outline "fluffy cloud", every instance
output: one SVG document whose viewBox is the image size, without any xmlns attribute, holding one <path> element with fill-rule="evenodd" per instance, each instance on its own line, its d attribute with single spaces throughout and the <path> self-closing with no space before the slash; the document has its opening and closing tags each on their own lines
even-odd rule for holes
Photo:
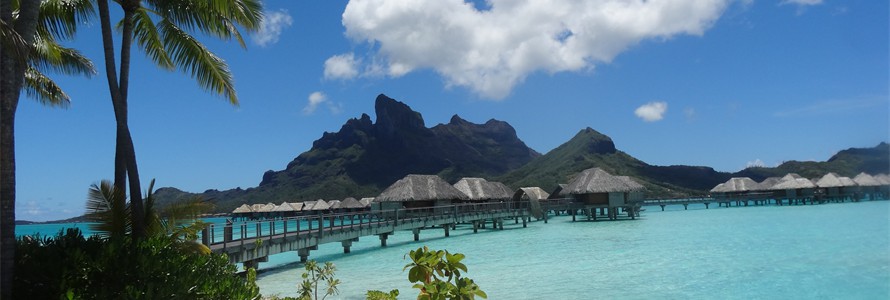
<svg viewBox="0 0 890 300">
<path fill-rule="evenodd" d="M 328 99 L 327 95 L 319 91 L 311 93 L 308 97 L 307 105 L 303 108 L 303 112 L 305 115 L 309 115 L 315 112 L 320 105 L 325 105 L 331 113 L 335 115 L 341 113 L 343 110 L 343 103 L 334 103 Z"/>
<path fill-rule="evenodd" d="M 634 112 L 636 116 L 642 119 L 647 122 L 654 122 L 663 119 L 664 114 L 667 110 L 668 106 L 666 102 L 650 102 L 637 108 Z"/>
<path fill-rule="evenodd" d="M 358 68 L 358 63 L 355 58 L 354 54 L 350 53 L 345 54 L 336 55 L 327 59 L 324 64 L 324 78 L 329 79 L 351 79 L 359 75 Z"/>
<path fill-rule="evenodd" d="M 277 43 L 283 30 L 291 26 L 293 21 L 287 10 L 282 10 L 271 12 L 265 12 L 265 17 L 258 32 L 253 37 L 254 43 L 262 47 Z"/>
<path fill-rule="evenodd" d="M 701 35 L 717 20 L 732 0 L 670 0 L 626 1 L 608 0 L 586 1 L 562 0 L 542 1 L 488 0 L 483 10 L 461 0 L 427 0 L 409 1 L 387 0 L 351 0 L 345 9 L 342 21 L 348 37 L 359 43 L 366 43 L 372 47 L 371 56 L 382 64 L 382 68 L 364 68 L 382 70 L 387 76 L 398 77 L 418 69 L 432 69 L 444 78 L 447 85 L 466 87 L 486 98 L 500 99 L 505 97 L 530 74 L 536 72 L 554 73 L 568 71 L 591 70 L 596 63 L 607 63 L 624 50 L 645 39 L 667 39 L 679 34 Z M 328 77 L 328 61 L 324 75 Z"/>
<path fill-rule="evenodd" d="M 322 92 L 317 91 L 312 93 L 308 97 L 308 101 L 307 105 L 303 109 L 303 113 L 308 115 L 314 113 L 318 106 L 323 103 L 328 101 L 327 96 Z"/>
</svg>

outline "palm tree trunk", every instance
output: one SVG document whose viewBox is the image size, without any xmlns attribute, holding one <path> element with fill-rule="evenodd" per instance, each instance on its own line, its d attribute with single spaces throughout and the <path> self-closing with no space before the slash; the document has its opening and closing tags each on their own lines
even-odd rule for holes
<svg viewBox="0 0 890 300">
<path fill-rule="evenodd" d="M 130 75 L 130 68 L 131 48 L 133 40 L 133 17 L 136 11 L 139 7 L 139 0 L 130 0 L 121 2 L 124 10 L 124 21 L 122 33 L 121 52 L 120 81 L 119 88 L 120 96 L 119 98 L 124 109 L 124 116 L 122 125 L 118 126 L 119 130 L 119 134 L 123 134 L 122 140 L 124 141 L 123 149 L 130 189 L 131 217 L 133 229 L 133 235 L 136 237 L 145 237 L 145 232 L 144 211 L 141 187 L 139 177 L 134 144 L 128 126 L 126 106 L 127 106 L 129 77 Z"/>
<path fill-rule="evenodd" d="M 14 134 L 15 114 L 21 90 L 24 80 L 24 71 L 27 66 L 26 59 L 15 57 L 9 51 L 0 51 L 0 99 L 0 299 L 12 299 L 13 289 L 15 249 L 15 153 Z M 14 27 L 17 33 L 29 44 L 33 43 L 36 27 L 40 1 L 36 0 L 20 0 L 19 14 Z M 0 18 L 9 25 L 12 20 L 11 1 L 0 1 Z"/>
<path fill-rule="evenodd" d="M 116 122 L 115 174 L 114 183 L 115 189 L 121 192 L 125 191 L 127 182 L 129 183 L 131 216 L 133 234 L 136 238 L 145 236 L 144 212 L 134 146 L 128 125 L 127 94 L 130 70 L 130 56 L 133 37 L 133 27 L 132 18 L 139 5 L 139 1 L 126 1 L 120 2 L 124 9 L 124 18 L 121 48 L 120 80 L 115 66 L 114 50 L 108 0 L 98 0 L 98 4 L 103 40 L 103 48 L 105 56 L 106 76 L 109 86 Z"/>
</svg>

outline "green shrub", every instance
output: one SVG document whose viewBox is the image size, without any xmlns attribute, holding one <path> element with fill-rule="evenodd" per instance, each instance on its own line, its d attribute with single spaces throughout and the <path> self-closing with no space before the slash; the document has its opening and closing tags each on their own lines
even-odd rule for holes
<svg viewBox="0 0 890 300">
<path fill-rule="evenodd" d="M 236 275 L 236 267 L 223 255 L 207 255 L 183 250 L 178 245 L 179 241 L 172 237 L 161 235 L 145 238 L 137 242 L 128 237 L 105 239 L 94 237 L 84 238 L 78 229 L 69 229 L 54 237 L 34 238 L 25 237 L 17 240 L 15 285 L 14 290 L 17 299 L 257 299 L 260 291 L 255 283 L 256 273 L 251 268 L 243 278 Z"/>
</svg>

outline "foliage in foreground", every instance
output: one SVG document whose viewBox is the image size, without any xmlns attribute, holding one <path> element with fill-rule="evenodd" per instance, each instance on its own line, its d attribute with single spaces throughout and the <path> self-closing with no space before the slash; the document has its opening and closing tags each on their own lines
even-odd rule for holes
<svg viewBox="0 0 890 300">
<path fill-rule="evenodd" d="M 335 279 L 334 275 L 336 268 L 332 262 L 326 262 L 322 267 L 315 261 L 310 259 L 305 265 L 306 272 L 302 274 L 303 281 L 299 287 L 299 298 L 297 299 L 304 300 L 324 299 L 330 295 L 337 295 L 339 292 L 337 285 L 340 283 L 339 279 Z M 328 287 L 322 290 L 323 294 L 321 298 L 318 297 L 319 291 L 319 283 L 323 283 Z"/>
<path fill-rule="evenodd" d="M 409 270 L 408 278 L 410 282 L 415 283 L 414 288 L 421 289 L 417 299 L 430 300 L 463 299 L 487 298 L 487 296 L 471 278 L 461 277 L 461 272 L 467 272 L 467 267 L 461 262 L 466 256 L 460 253 L 452 254 L 446 250 L 430 250 L 426 246 L 410 251 L 407 255 L 412 261 L 403 268 Z"/>
<path fill-rule="evenodd" d="M 248 270 L 246 278 L 239 277 L 235 274 L 237 270 L 223 255 L 207 255 L 183 250 L 176 245 L 178 241 L 168 236 L 158 235 L 135 241 L 128 237 L 117 239 L 105 239 L 94 236 L 85 238 L 79 230 L 72 228 L 53 237 L 21 238 L 17 241 L 15 285 L 16 298 L 22 299 L 254 299 L 259 297 L 259 289 L 255 283 L 255 270 Z"/>
</svg>

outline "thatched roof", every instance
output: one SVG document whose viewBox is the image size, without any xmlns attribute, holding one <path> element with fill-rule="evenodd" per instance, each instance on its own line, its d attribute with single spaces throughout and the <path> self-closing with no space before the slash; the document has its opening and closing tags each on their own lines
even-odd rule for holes
<svg viewBox="0 0 890 300">
<path fill-rule="evenodd" d="M 565 184 L 558 184 L 556 188 L 550 193 L 550 197 L 547 198 L 550 199 L 555 199 L 564 198 L 568 196 L 569 195 L 565 192 L 565 188 L 569 185 Z"/>
<path fill-rule="evenodd" d="M 237 214 L 248 213 L 252 213 L 253 211 L 250 206 L 249 206 L 246 204 L 242 204 L 242 205 L 235 209 L 232 213 Z"/>
<path fill-rule="evenodd" d="M 270 212 L 274 211 L 277 207 L 275 204 L 272 203 L 268 203 L 264 205 L 259 209 L 254 211 L 257 212 Z"/>
<path fill-rule="evenodd" d="M 781 182 L 783 178 L 779 177 L 768 177 L 758 184 L 758 190 L 762 191 L 766 191 L 773 190 L 773 186 Z"/>
<path fill-rule="evenodd" d="M 801 178 L 804 178 L 796 173 L 789 173 L 780 179 L 783 180 L 787 180 Z"/>
<path fill-rule="evenodd" d="M 352 197 L 348 197 L 343 200 L 342 200 L 340 204 L 340 208 L 347 209 L 352 209 L 363 208 L 364 206 L 360 201 Z"/>
<path fill-rule="evenodd" d="M 253 212 L 258 212 L 263 209 L 263 207 L 267 204 L 254 204 L 250 206 L 250 207 Z"/>
<path fill-rule="evenodd" d="M 500 200 L 509 199 L 512 195 L 511 191 L 507 190 L 505 185 L 498 182 L 490 182 L 482 178 L 462 178 L 452 186 L 465 194 L 470 201 Z"/>
<path fill-rule="evenodd" d="M 272 211 L 275 212 L 289 212 L 298 211 L 298 210 L 294 208 L 291 204 L 286 202 L 281 202 L 283 203 L 279 205 Z"/>
<path fill-rule="evenodd" d="M 363 206 L 364 207 L 369 207 L 374 200 L 376 198 L 372 197 L 366 197 L 359 200 L 359 201 Z"/>
<path fill-rule="evenodd" d="M 515 192 L 512 198 L 514 200 L 546 200 L 550 196 L 547 192 L 542 189 L 538 187 L 522 187 Z"/>
<path fill-rule="evenodd" d="M 784 180 L 778 183 L 772 187 L 772 190 L 790 190 L 803 189 L 814 188 L 817 186 L 813 182 L 808 179 L 804 178 L 793 178 L 788 180 Z"/>
<path fill-rule="evenodd" d="M 832 172 L 825 175 L 817 181 L 815 182 L 818 187 L 825 188 L 837 187 L 854 186 L 857 184 L 847 177 L 843 177 L 839 176 L 835 173 Z"/>
<path fill-rule="evenodd" d="M 890 175 L 886 174 L 879 174 L 874 176 L 875 180 L 876 180 L 883 185 L 890 185 Z"/>
<path fill-rule="evenodd" d="M 315 201 L 313 205 L 310 210 L 315 211 L 326 210 L 330 209 L 330 204 L 324 200 L 322 199 L 318 199 L 320 200 Z"/>
<path fill-rule="evenodd" d="M 295 211 L 302 211 L 304 207 L 304 203 L 302 202 L 293 202 L 288 204 L 295 209 L 293 210 Z"/>
<path fill-rule="evenodd" d="M 643 190 L 646 188 L 645 187 L 628 176 L 614 176 L 617 178 L 630 188 L 630 191 L 638 191 Z"/>
<path fill-rule="evenodd" d="M 598 168 L 590 168 L 579 173 L 569 182 L 567 187 L 564 190 L 569 194 L 609 193 L 612 192 L 626 192 L 632 189 L 623 182 L 623 181 Z"/>
<path fill-rule="evenodd" d="M 317 200 L 309 200 L 311 201 L 307 201 L 303 202 L 304 206 L 303 207 L 303 211 L 311 211 L 317 202 Z"/>
<path fill-rule="evenodd" d="M 513 192 L 511 188 L 504 184 L 500 182 L 489 181 L 489 183 L 493 185 L 497 188 L 501 190 L 504 195 L 506 195 L 506 198 L 501 198 L 504 199 L 508 199 L 512 196 Z"/>
<path fill-rule="evenodd" d="M 759 184 L 751 179 L 747 177 L 735 177 L 730 179 L 726 182 L 713 188 L 710 192 L 743 192 L 756 190 L 759 188 Z"/>
<path fill-rule="evenodd" d="M 326 202 L 329 204 L 329 209 L 337 209 L 341 208 L 341 201 L 339 200 L 330 200 Z"/>
<path fill-rule="evenodd" d="M 855 182 L 860 186 L 879 186 L 882 184 L 874 177 L 866 173 L 863 172 L 859 174 L 852 180 Z"/>
<path fill-rule="evenodd" d="M 382 192 L 379 196 L 375 198 L 374 202 L 394 202 L 417 201 L 442 200 L 468 200 L 467 196 L 459 190 L 455 188 L 436 175 L 421 175 L 411 174 L 402 179 L 398 180 Z"/>
</svg>

